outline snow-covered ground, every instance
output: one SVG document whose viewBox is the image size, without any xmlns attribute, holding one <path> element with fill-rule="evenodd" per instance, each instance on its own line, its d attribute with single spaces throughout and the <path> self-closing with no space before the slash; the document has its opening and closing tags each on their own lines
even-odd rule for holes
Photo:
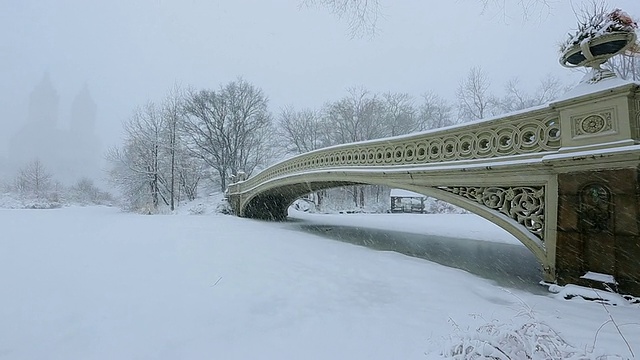
<svg viewBox="0 0 640 360">
<path fill-rule="evenodd" d="M 612 316 L 637 356 L 640 352 L 640 308 L 636 305 L 605 306 L 581 300 L 566 301 L 552 294 L 542 296 L 514 290 L 504 290 L 469 273 L 391 252 L 383 252 L 322 238 L 269 223 L 221 215 L 168 215 L 148 216 L 124 213 L 108 207 L 71 207 L 52 210 L 0 210 L 0 359 L 433 359 L 459 335 L 463 335 L 483 325 L 517 325 L 532 319 L 548 324 L 575 348 L 590 351 L 595 346 L 593 354 L 614 353 L 630 358 L 628 347 L 610 320 Z M 466 235 L 469 217 L 442 217 L 437 221 L 444 230 Z M 406 222 L 408 218 L 397 215 L 384 221 L 389 228 L 401 226 L 391 221 Z M 493 226 L 479 221 L 473 228 L 494 232 Z M 337 223 L 347 216 L 333 215 Z M 413 219 L 422 220 L 431 215 L 423 215 Z"/>
</svg>

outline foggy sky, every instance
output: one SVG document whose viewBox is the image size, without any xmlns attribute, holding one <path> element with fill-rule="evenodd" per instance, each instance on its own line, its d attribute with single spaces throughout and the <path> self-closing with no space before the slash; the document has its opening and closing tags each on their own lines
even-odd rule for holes
<svg viewBox="0 0 640 360">
<path fill-rule="evenodd" d="M 59 95 L 59 127 L 68 127 L 72 100 L 86 83 L 97 106 L 97 130 L 105 146 L 118 144 L 122 124 L 137 106 L 149 100 L 160 101 L 174 83 L 184 86 L 215 88 L 239 76 L 262 88 L 268 96 L 273 112 L 286 105 L 318 108 L 325 102 L 345 96 L 347 87 L 362 86 L 372 91 L 406 92 L 417 96 L 430 89 L 451 100 L 460 80 L 472 66 L 482 66 L 492 79 L 494 92 L 498 92 L 509 78 L 517 76 L 525 83 L 535 82 L 546 74 L 555 74 L 568 83 L 577 81 L 581 75 L 558 65 L 558 45 L 575 26 L 576 21 L 569 1 L 551 1 L 551 10 L 535 9 L 526 22 L 515 2 L 506 9 L 491 8 L 483 14 L 479 0 L 436 1 L 414 0 L 382 0 L 383 11 L 375 37 L 350 38 L 346 22 L 318 8 L 300 8 L 298 0 L 180 0 L 119 0 L 104 2 L 81 0 L 0 0 L 0 158 L 6 154 L 9 139 L 26 121 L 29 95 L 47 71 Z M 633 16 L 640 16 L 639 0 L 620 0 L 609 4 L 622 8 Z M 574 1 L 577 8 L 584 1 Z"/>
</svg>

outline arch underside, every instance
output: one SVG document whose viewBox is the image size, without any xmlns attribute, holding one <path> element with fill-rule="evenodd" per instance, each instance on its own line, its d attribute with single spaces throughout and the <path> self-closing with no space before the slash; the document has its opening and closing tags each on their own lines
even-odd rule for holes
<svg viewBox="0 0 640 360">
<path fill-rule="evenodd" d="M 259 193 L 247 200 L 246 205 L 242 208 L 240 216 L 272 220 L 284 220 L 287 216 L 287 209 L 295 200 L 307 194 L 321 190 L 360 184 L 367 185 L 363 183 L 359 183 L 343 181 L 320 181 L 314 182 L 294 183 L 269 189 Z"/>
<path fill-rule="evenodd" d="M 333 179 L 312 180 L 308 177 L 281 179 L 276 183 L 263 185 L 253 191 L 241 205 L 240 215 L 245 217 L 278 220 L 286 220 L 288 207 L 297 199 L 312 192 L 349 185 L 383 185 L 408 190 L 451 203 L 484 218 L 500 227 L 515 237 L 529 249 L 544 267 L 552 260 L 548 258 L 544 241 L 545 227 L 545 184 L 524 185 L 520 184 L 492 186 L 483 185 L 477 186 L 430 186 L 391 179 L 379 178 L 365 179 L 342 174 L 341 178 L 353 178 L 352 181 Z"/>
</svg>

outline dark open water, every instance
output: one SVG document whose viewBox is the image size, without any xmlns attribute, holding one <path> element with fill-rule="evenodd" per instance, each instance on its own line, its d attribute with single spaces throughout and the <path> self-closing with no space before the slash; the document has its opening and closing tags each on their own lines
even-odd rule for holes
<svg viewBox="0 0 640 360">
<path fill-rule="evenodd" d="M 384 251 L 392 251 L 438 263 L 447 266 L 464 270 L 480 277 L 494 281 L 497 285 L 509 288 L 524 290 L 534 293 L 548 294 L 547 288 L 538 284 L 542 279 L 542 273 L 541 266 L 530 251 L 525 246 L 446 237 L 422 235 L 392 231 L 342 226 L 309 224 L 303 220 L 296 219 L 288 221 L 286 227 L 299 231 L 313 234 L 335 240 Z"/>
</svg>

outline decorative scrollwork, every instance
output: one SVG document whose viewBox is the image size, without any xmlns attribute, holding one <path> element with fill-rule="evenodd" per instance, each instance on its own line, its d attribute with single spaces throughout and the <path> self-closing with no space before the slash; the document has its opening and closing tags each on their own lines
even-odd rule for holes
<svg viewBox="0 0 640 360">
<path fill-rule="evenodd" d="M 544 240 L 544 199 L 545 187 L 439 187 L 439 189 L 449 192 L 476 202 L 488 208 L 499 212 L 515 220 L 533 234 L 541 240 Z"/>
</svg>

